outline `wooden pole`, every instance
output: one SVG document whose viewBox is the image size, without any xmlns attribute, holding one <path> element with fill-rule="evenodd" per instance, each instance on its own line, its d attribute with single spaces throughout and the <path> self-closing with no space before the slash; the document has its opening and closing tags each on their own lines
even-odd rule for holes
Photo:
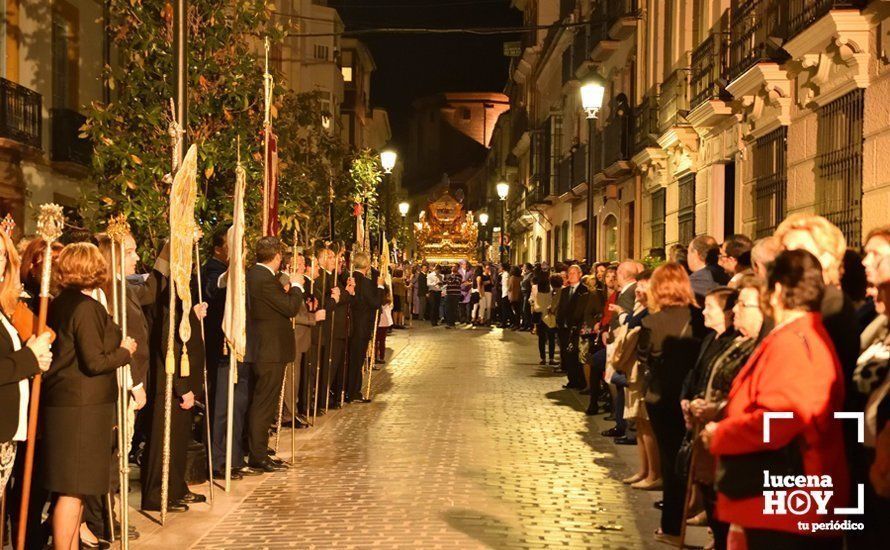
<svg viewBox="0 0 890 550">
<path fill-rule="evenodd" d="M 232 453 L 234 395 L 237 376 L 237 363 L 235 347 L 229 344 L 229 368 L 227 400 L 226 450 L 225 475 L 225 492 L 229 493 L 231 489 Z"/>
<path fill-rule="evenodd" d="M 38 233 L 45 242 L 46 246 L 43 259 L 37 329 L 34 333 L 39 336 L 47 330 L 47 318 L 52 270 L 52 243 L 61 236 L 64 219 L 61 206 L 53 204 L 45 204 L 40 207 L 40 214 L 38 222 Z M 25 544 L 30 496 L 33 474 L 33 466 L 36 443 L 36 437 L 42 376 L 39 372 L 34 378 L 30 392 L 29 415 L 28 419 L 27 440 L 22 479 L 22 495 L 20 505 L 19 522 L 16 549 L 25 550 Z"/>
<path fill-rule="evenodd" d="M 314 382 L 315 392 L 313 402 L 312 424 L 315 424 L 317 417 L 319 384 L 321 360 L 322 339 L 323 333 L 323 326 L 319 326 L 315 360 L 315 378 Z M 316 305 L 316 311 L 318 311 L 318 305 L 324 303 L 326 292 L 326 277 L 322 277 L 322 287 L 321 300 L 317 300 Z M 316 264 L 315 254 L 313 249 L 312 256 L 312 263 L 313 269 Z M 314 279 L 311 284 L 313 297 L 314 295 Z"/>
</svg>

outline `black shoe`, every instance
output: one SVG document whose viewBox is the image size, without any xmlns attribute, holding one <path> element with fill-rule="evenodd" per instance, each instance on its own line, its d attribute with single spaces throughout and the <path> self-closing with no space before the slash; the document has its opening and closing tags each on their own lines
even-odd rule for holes
<svg viewBox="0 0 890 550">
<path fill-rule="evenodd" d="M 271 462 L 275 465 L 278 466 L 286 466 L 287 464 L 282 460 L 276 457 L 270 457 L 269 460 Z"/>
<path fill-rule="evenodd" d="M 243 477 L 250 477 L 262 475 L 264 472 L 263 470 L 247 465 L 237 469 L 233 469 L 233 472 L 237 472 L 239 474 Z"/>
<path fill-rule="evenodd" d="M 598 414 L 598 409 L 594 407 L 595 408 L 588 407 L 585 412 L 585 415 L 590 416 L 594 416 Z"/>
<path fill-rule="evenodd" d="M 182 503 L 189 504 L 203 503 L 207 502 L 207 498 L 205 495 L 196 493 L 189 491 L 178 501 Z"/>
<path fill-rule="evenodd" d="M 549 364 L 549 365 L 554 366 L 558 366 L 559 364 L 559 362 L 552 359 L 550 359 Z"/>
<path fill-rule="evenodd" d="M 237 470 L 233 468 L 230 475 L 230 480 L 239 480 L 243 479 L 243 475 Z M 213 470 L 213 478 L 217 480 L 225 480 L 225 472 L 217 470 Z"/>
<path fill-rule="evenodd" d="M 621 437 L 616 437 L 613 442 L 620 445 L 636 445 L 638 441 L 634 438 L 623 436 Z"/>
<path fill-rule="evenodd" d="M 539 363 L 539 365 L 547 365 L 547 361 L 545 359 L 541 359 Z"/>
<path fill-rule="evenodd" d="M 181 502 L 177 501 L 168 503 L 167 510 L 168 512 L 177 513 L 187 512 L 189 510 L 189 506 Z M 160 512 L 160 504 L 156 505 L 144 505 L 142 508 L 143 511 L 156 512 Z"/>
<path fill-rule="evenodd" d="M 360 398 L 358 399 L 353 400 L 353 402 L 358 403 L 371 403 L 373 399 L 369 398 Z"/>
<path fill-rule="evenodd" d="M 605 437 L 623 437 L 626 431 L 619 429 L 617 426 L 601 432 L 601 435 Z"/>
<path fill-rule="evenodd" d="M 583 389 L 583 386 L 576 385 L 570 384 L 566 384 L 562 386 L 565 389 Z"/>
<path fill-rule="evenodd" d="M 663 509 L 663 500 L 660 500 L 653 503 L 654 508 L 661 510 Z"/>
<path fill-rule="evenodd" d="M 249 467 L 264 473 L 272 473 L 285 470 L 288 468 L 285 466 L 281 466 L 277 465 L 269 460 L 267 460 L 259 464 L 255 463 L 250 463 Z"/>
</svg>

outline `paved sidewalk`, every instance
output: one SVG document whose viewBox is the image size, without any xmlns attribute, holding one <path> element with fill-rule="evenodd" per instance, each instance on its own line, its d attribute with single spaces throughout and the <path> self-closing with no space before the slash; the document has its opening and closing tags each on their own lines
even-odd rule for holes
<svg viewBox="0 0 890 550">
<path fill-rule="evenodd" d="M 525 333 L 496 330 L 432 328 L 417 322 L 411 331 L 398 331 L 388 340 L 393 357 L 382 371 L 374 372 L 375 400 L 370 404 L 356 404 L 325 416 L 314 429 L 298 431 L 297 467 L 285 472 L 237 482 L 232 496 L 218 491 L 215 506 L 199 505 L 186 514 L 173 515 L 164 530 L 142 517 L 137 518 L 144 537 L 133 548 L 259 549 L 264 548 L 670 548 L 654 542 L 651 534 L 657 526 L 658 512 L 651 506 L 659 494 L 635 491 L 617 481 L 631 473 L 637 454 L 634 447 L 618 447 L 598 433 L 609 425 L 584 415 L 581 395 L 560 389 L 564 379 L 537 365 L 536 338 Z M 282 436 L 282 457 L 289 455 L 289 432 Z M 704 529 L 695 528 L 693 542 L 704 543 Z"/>
</svg>

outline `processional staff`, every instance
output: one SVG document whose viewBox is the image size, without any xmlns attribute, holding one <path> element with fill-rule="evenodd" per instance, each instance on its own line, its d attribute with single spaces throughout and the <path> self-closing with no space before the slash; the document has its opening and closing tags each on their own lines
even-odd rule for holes
<svg viewBox="0 0 890 550">
<path fill-rule="evenodd" d="M 35 335 L 39 336 L 48 330 L 46 324 L 50 295 L 50 287 L 52 271 L 52 245 L 62 234 L 64 222 L 62 207 L 55 204 L 45 204 L 40 206 L 37 228 L 38 235 L 46 244 L 42 267 L 38 321 Z M 26 531 L 32 479 L 42 375 L 38 373 L 34 378 L 30 391 L 30 400 L 26 448 L 22 484 L 22 488 L 16 549 L 25 550 Z"/>
<path fill-rule="evenodd" d="M 211 426 L 210 422 L 211 414 L 209 396 L 206 354 L 205 353 L 203 365 L 203 379 L 204 401 L 205 408 L 204 413 L 206 430 L 205 431 L 207 459 L 208 463 L 208 474 L 209 494 L 210 504 L 213 504 L 214 497 L 213 468 L 212 455 Z M 196 225 L 194 233 L 194 253 L 197 283 L 198 300 L 199 304 L 203 304 L 203 288 L 201 271 L 200 250 L 200 242 L 203 236 L 203 232 Z M 204 318 L 200 318 L 200 330 L 202 343 L 206 345 Z"/>
<path fill-rule="evenodd" d="M 121 546 L 126 550 L 129 546 L 129 462 L 128 457 L 131 438 L 130 425 L 130 406 L 129 395 L 132 378 L 131 370 L 129 364 L 117 369 L 117 377 L 119 394 L 117 403 L 118 423 L 118 442 L 120 489 Z M 106 233 L 111 241 L 112 277 L 112 306 L 114 320 L 119 324 L 123 337 L 127 336 L 126 238 L 130 233 L 130 226 L 123 214 L 109 220 Z M 110 527 L 113 534 L 113 520 Z"/>
</svg>

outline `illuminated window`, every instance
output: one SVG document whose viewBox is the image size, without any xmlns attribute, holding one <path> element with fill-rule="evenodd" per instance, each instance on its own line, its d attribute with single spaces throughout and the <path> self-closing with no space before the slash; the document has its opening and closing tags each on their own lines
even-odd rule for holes
<svg viewBox="0 0 890 550">
<path fill-rule="evenodd" d="M 342 67 L 341 70 L 344 82 L 352 82 L 353 80 L 353 68 L 351 67 Z"/>
</svg>

